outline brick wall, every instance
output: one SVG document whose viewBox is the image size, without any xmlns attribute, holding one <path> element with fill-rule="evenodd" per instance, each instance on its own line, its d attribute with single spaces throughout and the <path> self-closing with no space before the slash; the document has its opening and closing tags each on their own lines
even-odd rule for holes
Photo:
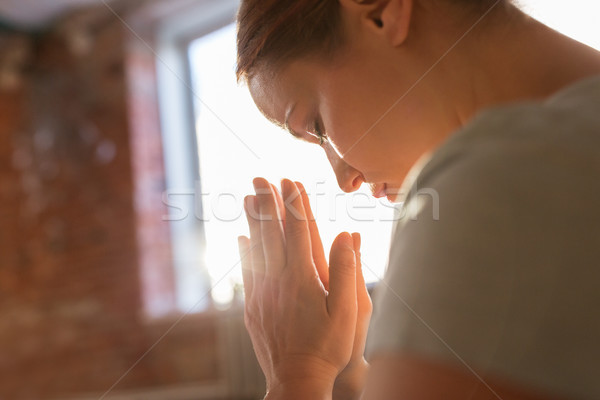
<svg viewBox="0 0 600 400">
<path fill-rule="evenodd" d="M 174 319 L 148 320 L 143 309 L 156 297 L 165 308 L 174 301 L 167 223 L 160 220 L 162 206 L 158 202 L 164 186 L 156 105 L 152 98 L 153 61 L 147 53 L 131 51 L 130 35 L 118 20 L 105 18 L 90 25 L 88 12 L 84 17 L 74 16 L 44 34 L 0 33 L 0 400 L 62 398 L 83 393 L 103 393 L 137 361 L 171 325 Z M 123 390 L 219 380 L 214 319 L 204 316 L 184 318 L 114 389 Z M 152 93 L 129 91 L 141 86 Z M 141 77 L 141 81 L 131 81 L 132 76 Z"/>
</svg>

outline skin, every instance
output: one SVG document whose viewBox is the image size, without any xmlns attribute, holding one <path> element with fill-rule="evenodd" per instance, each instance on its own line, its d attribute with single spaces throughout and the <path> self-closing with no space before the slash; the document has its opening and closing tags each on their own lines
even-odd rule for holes
<svg viewBox="0 0 600 400">
<path fill-rule="evenodd" d="M 370 4 L 358 4 L 351 0 L 340 0 L 347 44 L 328 60 L 308 56 L 274 68 L 264 67 L 249 79 L 249 89 L 257 106 L 269 120 L 287 128 L 298 138 L 320 145 L 314 130 L 316 120 L 328 137 L 322 145 L 343 191 L 351 192 L 368 182 L 380 196 L 383 188 L 392 201 L 412 165 L 424 154 L 433 150 L 484 108 L 511 102 L 544 99 L 576 81 L 600 73 L 600 54 L 530 19 L 511 5 L 499 5 L 474 27 L 482 12 L 465 12 L 448 1 L 426 0 L 383 0 Z M 346 399 L 359 398 L 365 379 L 366 365 L 362 356 L 371 308 L 362 279 L 357 235 L 340 234 L 334 243 L 327 263 L 302 185 L 284 181 L 281 192 L 261 178 L 254 181 L 257 195 L 248 197 L 247 212 L 251 238 L 240 237 L 246 293 L 246 322 L 269 387 L 268 399 Z M 486 375 L 485 385 L 470 372 L 404 355 L 380 354 L 374 358 L 363 399 L 431 399 L 436 398 L 455 399 L 495 399 L 491 387 L 505 399 L 547 399 L 551 398 Z M 470 33 L 457 42 L 471 28 Z"/>
<path fill-rule="evenodd" d="M 341 233 L 332 245 L 328 264 L 304 187 L 299 182 L 282 181 L 282 194 L 264 179 L 258 178 L 253 181 L 258 195 L 245 198 L 245 207 L 250 227 L 251 238 L 239 237 L 239 243 L 245 289 L 245 322 L 252 339 L 260 365 L 265 373 L 270 396 L 319 398 L 321 392 L 335 393 L 337 398 L 352 398 L 364 384 L 366 364 L 363 357 L 365 340 L 372 307 L 362 273 L 360 259 L 360 234 Z"/>
</svg>

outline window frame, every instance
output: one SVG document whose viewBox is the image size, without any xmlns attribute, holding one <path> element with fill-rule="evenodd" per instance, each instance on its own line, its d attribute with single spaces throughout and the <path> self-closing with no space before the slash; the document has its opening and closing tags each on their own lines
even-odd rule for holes
<svg viewBox="0 0 600 400">
<path fill-rule="evenodd" d="M 195 125 L 194 97 L 191 67 L 189 56 L 189 46 L 195 40 L 234 22 L 240 0 L 206 0 L 194 3 L 165 18 L 161 18 L 156 30 L 156 61 L 159 107 L 163 144 L 163 154 L 165 166 L 166 186 L 163 202 L 168 205 L 174 200 L 165 219 L 169 221 L 176 295 L 176 305 L 179 310 L 187 312 L 201 312 L 213 307 L 211 292 L 211 283 L 204 258 L 206 243 L 204 225 L 202 221 L 202 185 L 200 173 L 197 137 Z"/>
</svg>

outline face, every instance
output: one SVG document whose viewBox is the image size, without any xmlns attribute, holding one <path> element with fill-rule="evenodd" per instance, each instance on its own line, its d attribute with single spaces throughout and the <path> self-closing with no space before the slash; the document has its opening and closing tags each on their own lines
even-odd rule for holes
<svg viewBox="0 0 600 400">
<path fill-rule="evenodd" d="M 373 40 L 367 36 L 366 40 L 357 36 L 335 59 L 324 62 L 307 58 L 290 62 L 275 73 L 257 73 L 249 82 L 250 91 L 257 106 L 267 118 L 290 131 L 294 136 L 322 147 L 336 175 L 340 188 L 347 192 L 356 191 L 362 183 L 369 183 L 376 197 L 386 196 L 393 202 L 407 173 L 419 157 L 437 145 L 452 128 L 443 117 L 443 106 L 425 83 L 420 87 L 413 87 L 423 70 L 415 60 L 412 65 L 407 61 L 401 69 L 397 53 L 383 42 Z M 325 139 L 321 142 L 318 135 L 324 135 Z"/>
</svg>

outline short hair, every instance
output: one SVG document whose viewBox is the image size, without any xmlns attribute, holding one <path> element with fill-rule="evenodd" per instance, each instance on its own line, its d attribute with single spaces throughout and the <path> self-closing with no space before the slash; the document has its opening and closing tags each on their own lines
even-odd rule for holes
<svg viewBox="0 0 600 400">
<path fill-rule="evenodd" d="M 242 0 L 238 13 L 237 52 L 237 64 L 236 73 L 238 80 L 250 77 L 258 65 L 278 66 L 292 59 L 308 55 L 331 54 L 343 43 L 343 33 L 341 27 L 341 7 L 338 0 Z M 450 1 L 459 5 L 476 10 L 493 5 L 500 0 L 440 0 Z M 359 3 L 371 3 L 377 0 L 354 0 Z"/>
</svg>

